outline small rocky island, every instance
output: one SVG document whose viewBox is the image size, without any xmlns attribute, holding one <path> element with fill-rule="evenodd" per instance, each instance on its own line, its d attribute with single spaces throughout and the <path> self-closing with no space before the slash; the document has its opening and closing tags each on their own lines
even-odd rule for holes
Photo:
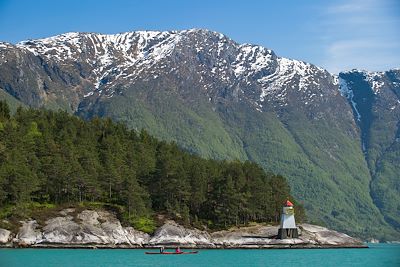
<svg viewBox="0 0 400 267">
<path fill-rule="evenodd" d="M 319 226 L 308 224 L 298 224 L 298 238 L 277 239 L 279 226 L 263 225 L 255 225 L 214 232 L 210 232 L 192 228 L 186 228 L 169 219 L 151 235 L 136 230 L 131 227 L 123 227 L 113 212 L 102 210 L 84 210 L 77 213 L 73 208 L 61 210 L 57 217 L 50 218 L 41 225 L 34 220 L 21 221 L 21 225 L 16 233 L 0 228 L 0 247 L 65 248 L 149 248 L 163 246 L 179 246 L 183 248 L 281 248 L 362 248 L 367 247 L 362 241 L 342 233 Z"/>
</svg>

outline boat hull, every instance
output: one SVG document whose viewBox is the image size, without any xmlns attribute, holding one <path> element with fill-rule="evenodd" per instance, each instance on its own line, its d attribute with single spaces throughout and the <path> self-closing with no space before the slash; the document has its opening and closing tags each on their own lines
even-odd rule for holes
<svg viewBox="0 0 400 267">
<path fill-rule="evenodd" d="M 174 255 L 191 254 L 196 254 L 199 252 L 197 251 L 190 251 L 186 252 L 161 252 L 163 253 L 157 252 L 145 252 L 145 254 L 152 255 Z"/>
</svg>

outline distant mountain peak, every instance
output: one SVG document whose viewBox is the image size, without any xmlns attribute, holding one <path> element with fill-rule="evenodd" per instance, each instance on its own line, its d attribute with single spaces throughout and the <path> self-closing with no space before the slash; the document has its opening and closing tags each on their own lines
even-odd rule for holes
<svg viewBox="0 0 400 267">
<path fill-rule="evenodd" d="M 181 67 L 190 61 L 199 72 L 198 83 L 207 90 L 213 87 L 212 81 L 220 80 L 226 87 L 243 86 L 258 88 L 258 97 L 253 99 L 254 105 L 257 110 L 262 111 L 263 103 L 267 98 L 280 102 L 279 107 L 287 105 L 287 92 L 281 90 L 283 84 L 293 83 L 292 87 L 286 89 L 301 90 L 310 87 L 314 87 L 320 91 L 324 89 L 319 84 L 319 79 L 315 79 L 312 74 L 318 72 L 324 77 L 329 76 L 326 71 L 311 64 L 300 61 L 277 57 L 273 51 L 258 45 L 244 44 L 238 44 L 223 34 L 203 29 L 190 29 L 179 31 L 138 31 L 115 34 L 104 34 L 71 32 L 47 38 L 20 42 L 17 47 L 31 52 L 35 55 L 62 64 L 74 64 L 87 65 L 92 68 L 93 75 L 89 78 L 93 83 L 93 90 L 84 93 L 85 97 L 107 93 L 108 97 L 112 96 L 112 85 L 124 83 L 133 83 L 138 79 L 152 79 Z M 307 106 L 321 93 L 314 92 L 309 94 L 309 99 L 304 102 Z M 175 67 L 165 69 L 165 61 L 177 63 Z"/>
</svg>

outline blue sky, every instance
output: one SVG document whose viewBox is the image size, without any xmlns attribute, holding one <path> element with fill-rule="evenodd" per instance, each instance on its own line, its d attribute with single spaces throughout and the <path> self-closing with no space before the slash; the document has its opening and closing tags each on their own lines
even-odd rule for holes
<svg viewBox="0 0 400 267">
<path fill-rule="evenodd" d="M 15 43 L 22 40 L 46 37 L 70 31 L 77 31 L 107 33 L 114 33 L 137 30 L 174 30 L 194 28 L 204 28 L 224 33 L 237 42 L 257 44 L 273 49 L 278 55 L 306 61 L 325 68 L 332 72 L 356 68 L 370 70 L 383 70 L 400 67 L 400 0 L 334 0 L 328 1 L 302 0 L 269 1 L 255 0 L 239 1 L 197 0 L 131 1 L 115 0 L 111 1 L 93 0 L 72 0 L 66 1 L 58 0 L 0 0 L 0 40 Z"/>
</svg>

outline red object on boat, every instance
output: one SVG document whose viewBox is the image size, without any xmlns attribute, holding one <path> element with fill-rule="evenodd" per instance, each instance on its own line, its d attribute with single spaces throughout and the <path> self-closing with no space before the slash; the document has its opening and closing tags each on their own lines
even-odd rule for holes
<svg viewBox="0 0 400 267">
<path fill-rule="evenodd" d="M 163 253 L 157 252 L 145 252 L 145 254 L 149 254 L 153 255 L 158 254 L 173 255 L 186 254 L 196 254 L 199 252 L 197 251 L 189 251 L 185 252 L 181 251 L 182 252 L 161 252 Z"/>
</svg>

